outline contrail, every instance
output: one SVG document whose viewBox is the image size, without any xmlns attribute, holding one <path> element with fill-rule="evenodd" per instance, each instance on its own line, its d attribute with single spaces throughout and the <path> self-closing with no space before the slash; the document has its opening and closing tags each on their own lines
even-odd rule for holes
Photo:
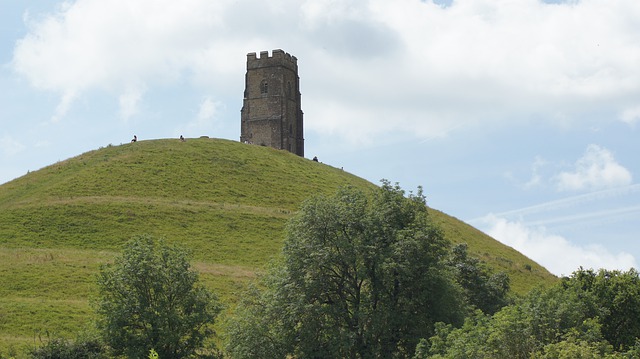
<svg viewBox="0 0 640 359">
<path fill-rule="evenodd" d="M 618 216 L 635 213 L 640 213 L 640 206 L 629 206 L 631 207 L 626 207 L 606 210 L 561 217 L 557 217 L 536 221 L 526 222 L 526 226 L 544 226 L 554 224 L 582 222 L 588 220 L 601 220 L 613 216 Z"/>
<path fill-rule="evenodd" d="M 495 214 L 498 216 L 506 216 L 530 214 L 569 207 L 581 203 L 613 197 L 635 192 L 640 191 L 640 183 L 632 185 L 599 191 L 565 198 L 519 209 L 504 212 Z"/>
<path fill-rule="evenodd" d="M 493 214 L 498 217 L 507 217 L 520 216 L 537 213 L 544 212 L 575 206 L 575 205 L 596 200 L 600 200 L 632 193 L 640 192 L 640 184 L 633 184 L 627 186 L 598 191 L 565 198 L 522 208 L 498 213 Z M 635 211 L 637 207 L 628 207 L 625 209 L 619 209 L 623 212 Z M 481 221 L 484 217 L 478 217 L 466 222 L 471 223 Z M 615 211 L 615 210 L 601 211 L 604 213 Z M 594 218 L 597 215 L 593 214 Z M 589 214 L 585 214 L 587 217 Z"/>
</svg>

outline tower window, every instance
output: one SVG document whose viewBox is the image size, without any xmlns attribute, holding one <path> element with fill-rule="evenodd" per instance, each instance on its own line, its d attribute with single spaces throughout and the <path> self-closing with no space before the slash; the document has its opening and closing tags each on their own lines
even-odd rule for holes
<svg viewBox="0 0 640 359">
<path fill-rule="evenodd" d="M 260 88 L 261 94 L 267 94 L 268 92 L 268 84 L 266 80 L 263 80 L 260 85 Z"/>
</svg>

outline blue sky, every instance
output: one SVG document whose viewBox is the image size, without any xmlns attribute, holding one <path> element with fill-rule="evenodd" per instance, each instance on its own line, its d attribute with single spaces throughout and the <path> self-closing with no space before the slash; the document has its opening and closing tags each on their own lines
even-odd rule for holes
<svg viewBox="0 0 640 359">
<path fill-rule="evenodd" d="M 282 48 L 298 58 L 305 125 L 306 155 L 378 183 L 384 177 L 410 191 L 422 185 L 430 205 L 477 227 L 542 264 L 556 274 L 569 274 L 580 266 L 588 268 L 630 269 L 640 260 L 639 232 L 640 216 L 640 66 L 640 3 L 636 0 L 577 0 L 565 1 L 513 0 L 394 1 L 378 0 L 270 0 L 256 1 L 80 0 L 72 1 L 0 0 L 0 164 L 0 183 L 90 150 L 128 142 L 134 134 L 143 139 L 207 136 L 239 140 L 246 53 Z"/>
</svg>

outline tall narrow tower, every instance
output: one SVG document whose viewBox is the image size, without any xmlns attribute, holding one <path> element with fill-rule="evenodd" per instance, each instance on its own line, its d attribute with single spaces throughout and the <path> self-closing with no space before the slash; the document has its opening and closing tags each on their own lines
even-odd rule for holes
<svg viewBox="0 0 640 359">
<path fill-rule="evenodd" d="M 258 59 L 255 52 L 247 54 L 247 71 L 245 77 L 245 87 L 243 105 L 241 112 L 241 132 L 240 141 L 244 142 L 286 150 L 304 157 L 303 114 L 301 107 L 301 98 L 297 62 L 297 58 L 279 49 L 273 50 L 270 58 L 268 51 L 262 51 Z"/>
</svg>

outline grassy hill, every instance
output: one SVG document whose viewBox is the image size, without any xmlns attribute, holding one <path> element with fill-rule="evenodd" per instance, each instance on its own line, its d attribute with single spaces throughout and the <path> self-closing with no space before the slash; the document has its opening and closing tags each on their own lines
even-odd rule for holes
<svg viewBox="0 0 640 359">
<path fill-rule="evenodd" d="M 233 302 L 234 294 L 280 251 L 286 221 L 305 198 L 315 194 L 333 194 L 342 184 L 366 188 L 374 185 L 339 169 L 270 148 L 246 145 L 227 140 L 193 139 L 186 142 L 175 140 L 155 140 L 98 149 L 50 166 L 0 186 L 0 352 L 12 345 L 17 347 L 32 343 L 47 331 L 56 335 L 74 335 L 92 318 L 90 300 L 95 291 L 95 277 L 100 264 L 111 261 L 123 243 L 136 234 L 150 234 L 176 241 L 193 250 L 196 267 L 205 283 L 218 292 L 224 301 Z M 553 282 L 555 277 L 531 260 L 456 219 L 436 210 L 430 210 L 431 216 L 444 230 L 447 238 L 454 242 L 467 242 L 471 253 L 481 257 L 495 268 L 509 273 L 514 291 L 522 294 L 537 284 Z"/>
</svg>

